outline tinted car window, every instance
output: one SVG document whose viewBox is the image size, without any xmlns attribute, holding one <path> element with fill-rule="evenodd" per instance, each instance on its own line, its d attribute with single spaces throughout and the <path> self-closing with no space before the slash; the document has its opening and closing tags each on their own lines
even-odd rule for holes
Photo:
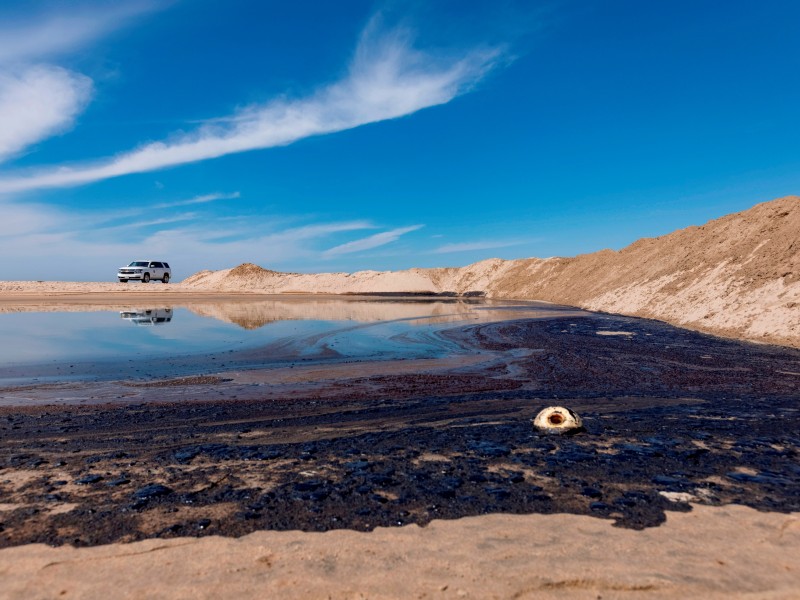
<svg viewBox="0 0 800 600">
<path fill-rule="evenodd" d="M 153 262 L 155 263 L 152 263 L 153 268 L 163 268 L 162 263 L 158 262 Z"/>
<path fill-rule="evenodd" d="M 170 268 L 168 263 L 164 262 L 166 263 L 163 263 L 164 267 L 165 268 L 169 269 Z"/>
</svg>

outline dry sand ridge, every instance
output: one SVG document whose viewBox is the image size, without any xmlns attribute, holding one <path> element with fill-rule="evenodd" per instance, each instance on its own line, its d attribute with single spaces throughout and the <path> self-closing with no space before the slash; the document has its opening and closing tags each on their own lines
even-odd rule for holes
<svg viewBox="0 0 800 600">
<path fill-rule="evenodd" d="M 595 310 L 656 319 L 713 334 L 800 347 L 800 197 L 790 196 L 758 205 L 746 211 L 725 216 L 698 227 L 693 226 L 656 238 L 644 238 L 619 251 L 606 250 L 569 258 L 489 259 L 461 268 L 411 269 L 407 271 L 306 274 L 276 272 L 247 263 L 229 270 L 197 272 L 183 282 L 183 287 L 227 292 L 364 294 L 381 293 L 480 294 L 488 297 L 540 300 Z"/>
</svg>

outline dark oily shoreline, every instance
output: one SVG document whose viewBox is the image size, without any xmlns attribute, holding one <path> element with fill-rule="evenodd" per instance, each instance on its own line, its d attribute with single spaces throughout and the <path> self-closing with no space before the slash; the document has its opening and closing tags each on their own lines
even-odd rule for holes
<svg viewBox="0 0 800 600">
<path fill-rule="evenodd" d="M 666 510 L 691 511 L 690 501 L 713 505 L 741 504 L 765 511 L 800 511 L 800 351 L 732 341 L 666 326 L 658 322 L 605 315 L 521 321 L 477 325 L 444 333 L 461 344 L 506 358 L 437 372 L 382 374 L 316 383 L 287 398 L 217 400 L 228 381 L 185 382 L 185 390 L 195 401 L 188 403 L 0 408 L 0 497 L 0 547 L 37 542 L 83 546 L 156 537 L 217 535 L 238 536 L 261 529 L 321 531 L 343 528 L 362 530 L 491 513 L 574 513 L 614 519 L 620 527 L 639 529 L 663 524 Z M 580 412 L 588 431 L 568 438 L 535 434 L 529 421 L 542 407 L 556 403 Z"/>
</svg>

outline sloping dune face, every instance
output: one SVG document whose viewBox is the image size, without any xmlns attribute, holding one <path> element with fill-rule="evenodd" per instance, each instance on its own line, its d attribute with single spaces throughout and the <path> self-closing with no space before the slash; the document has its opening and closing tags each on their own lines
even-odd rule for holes
<svg viewBox="0 0 800 600">
<path fill-rule="evenodd" d="M 502 260 L 493 258 L 461 268 L 411 269 L 406 271 L 309 274 L 278 273 L 248 263 L 230 270 L 199 272 L 183 282 L 186 286 L 223 291 L 250 291 L 268 293 L 429 293 L 482 294 L 488 297 L 541 300 L 597 310 L 653 318 L 721 335 L 800 347 L 800 197 L 789 196 L 714 220 L 702 226 L 686 228 L 658 238 L 644 238 L 619 251 L 606 250 L 570 258 Z"/>
<path fill-rule="evenodd" d="M 654 318 L 715 333 L 796 346 L 800 345 L 800 197 L 793 196 L 758 205 L 747 211 L 726 216 L 699 227 L 690 227 L 655 239 L 642 239 L 618 252 L 604 251 L 572 258 L 560 258 L 543 261 L 533 259 L 522 261 L 488 285 L 489 296 L 532 298 L 577 305 L 590 309 Z"/>
</svg>

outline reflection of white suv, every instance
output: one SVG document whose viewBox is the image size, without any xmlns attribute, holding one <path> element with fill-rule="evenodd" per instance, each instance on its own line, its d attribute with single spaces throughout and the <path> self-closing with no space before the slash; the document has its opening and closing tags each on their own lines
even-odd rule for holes
<svg viewBox="0 0 800 600">
<path fill-rule="evenodd" d="M 125 267 L 119 268 L 117 276 L 120 282 L 125 283 L 129 280 L 139 280 L 144 283 L 154 280 L 161 280 L 164 284 L 168 283 L 171 276 L 171 270 L 168 263 L 164 262 L 154 261 L 146 260 L 148 261 L 134 261 Z"/>
<path fill-rule="evenodd" d="M 172 308 L 164 308 L 162 309 L 135 309 L 120 312 L 120 317 L 136 325 L 161 325 L 168 323 L 172 320 Z"/>
</svg>

